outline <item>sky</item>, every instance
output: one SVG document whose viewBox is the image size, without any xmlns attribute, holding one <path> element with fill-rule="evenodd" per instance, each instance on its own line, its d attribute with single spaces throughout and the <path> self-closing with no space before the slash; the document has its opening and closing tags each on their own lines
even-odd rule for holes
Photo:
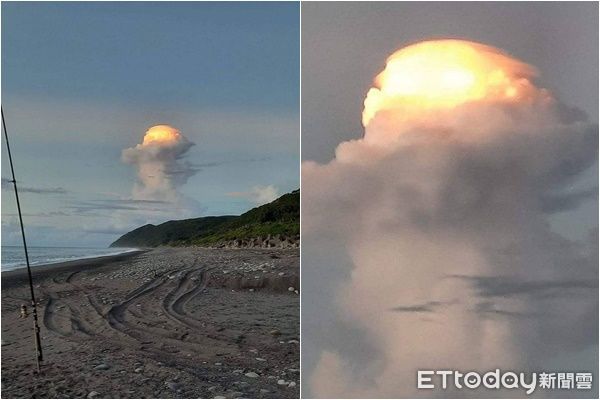
<svg viewBox="0 0 600 400">
<path fill-rule="evenodd" d="M 597 4 L 587 2 L 554 2 L 550 3 L 520 2 L 498 4 L 493 2 L 395 2 L 317 3 L 306 2 L 302 7 L 302 159 L 323 162 L 330 160 L 337 145 L 342 141 L 362 136 L 361 115 L 365 95 L 377 73 L 383 68 L 386 58 L 396 50 L 414 42 L 437 38 L 452 38 L 473 40 L 497 47 L 538 68 L 541 72 L 540 83 L 557 94 L 564 102 L 586 111 L 592 120 L 598 121 L 598 73 L 594 67 L 598 61 Z"/>
<path fill-rule="evenodd" d="M 30 246 L 106 246 L 129 230 L 146 223 L 209 215 L 239 214 L 263 202 L 299 187 L 299 5 L 294 3 L 76 3 L 66 2 L 46 3 L 2 3 L 2 102 L 9 132 Z M 167 124 L 177 129 L 193 145 L 176 156 L 178 165 L 188 168 L 187 181 L 176 186 L 178 203 L 148 203 L 135 196 L 136 166 L 122 159 L 122 151 L 140 144 L 145 132 L 156 124 Z M 19 244 L 13 193 L 6 179 L 10 178 L 3 140 L 2 169 L 2 245 Z"/>
<path fill-rule="evenodd" d="M 412 43 L 428 39 L 447 38 L 473 40 L 502 49 L 512 55 L 536 67 L 540 71 L 539 84 L 549 89 L 566 104 L 583 110 L 591 121 L 598 122 L 598 4 L 587 2 L 553 2 L 549 3 L 521 2 L 498 4 L 491 2 L 415 2 L 345 3 L 309 3 L 302 4 L 302 160 L 312 160 L 323 163 L 331 159 L 338 144 L 346 140 L 360 138 L 363 134 L 361 119 L 364 98 L 376 75 L 383 67 L 388 56 L 398 49 Z M 554 215 L 550 220 L 556 230 L 571 237 L 584 238 L 590 229 L 595 227 L 598 218 L 597 203 L 585 202 L 577 212 Z M 597 184 L 598 176 L 598 164 L 583 174 L 576 186 L 582 188 Z"/>
<path fill-rule="evenodd" d="M 597 371 L 598 259 L 598 167 L 597 156 L 598 116 L 598 7 L 597 3 L 428 2 L 306 3 L 302 5 L 302 246 L 303 289 L 302 310 L 303 395 L 307 397 L 465 397 L 465 392 L 436 393 L 415 391 L 415 369 L 453 369 L 486 371 L 493 366 L 522 371 L 534 369 Z M 430 133 L 440 134 L 420 140 L 423 127 L 411 121 L 409 113 L 386 111 L 365 128 L 361 124 L 363 103 L 376 75 L 384 69 L 388 57 L 402 47 L 425 40 L 446 38 L 470 40 L 498 48 L 540 70 L 535 86 L 549 89 L 561 103 L 585 112 L 588 120 L 572 109 L 565 113 L 579 119 L 579 124 L 562 126 L 561 115 L 550 107 L 521 108 L 528 121 L 522 125 L 496 108 L 471 103 L 453 114 L 437 114 Z M 532 140 L 524 143 L 503 134 L 512 130 Z M 454 130 L 465 133 L 450 143 L 443 138 Z M 579 393 L 554 392 L 549 397 L 583 396 Z M 498 392 L 475 392 L 474 397 L 495 396 Z M 410 133 L 394 142 L 394 136 L 405 130 Z M 478 129 L 490 134 L 478 139 Z M 436 126 L 453 127 L 437 133 Z"/>
</svg>

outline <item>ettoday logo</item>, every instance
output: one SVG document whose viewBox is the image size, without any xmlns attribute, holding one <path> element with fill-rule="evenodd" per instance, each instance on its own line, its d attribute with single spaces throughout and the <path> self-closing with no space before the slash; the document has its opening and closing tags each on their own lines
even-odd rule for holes
<svg viewBox="0 0 600 400">
<path fill-rule="evenodd" d="M 489 389 L 523 389 L 527 395 L 532 394 L 538 387 L 545 389 L 580 389 L 589 390 L 592 386 L 592 374 L 588 372 L 570 373 L 518 373 L 508 371 L 504 372 L 498 369 L 482 374 L 473 371 L 465 373 L 459 371 L 443 370 L 418 370 L 417 375 L 417 389 L 431 389 L 440 388 L 445 391 L 451 384 L 458 389 L 477 389 L 482 386 Z"/>
<path fill-rule="evenodd" d="M 471 389 L 476 389 L 482 386 L 489 389 L 498 389 L 502 388 L 509 389 L 517 389 L 522 388 L 528 395 L 534 392 L 537 386 L 537 373 L 531 373 L 528 378 L 525 373 L 517 374 L 513 372 L 502 372 L 498 369 L 488 372 L 482 375 L 473 371 L 465 373 L 458 371 L 445 370 L 431 371 L 423 371 L 419 370 L 417 374 L 417 389 L 432 389 L 440 386 L 444 390 L 448 388 L 450 382 L 458 389 L 466 388 Z M 437 387 L 434 381 L 436 375 L 442 383 Z"/>
</svg>

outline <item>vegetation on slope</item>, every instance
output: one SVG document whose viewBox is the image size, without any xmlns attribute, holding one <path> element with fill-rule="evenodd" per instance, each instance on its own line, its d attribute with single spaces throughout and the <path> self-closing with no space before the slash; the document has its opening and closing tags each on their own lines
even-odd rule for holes
<svg viewBox="0 0 600 400">
<path fill-rule="evenodd" d="M 158 225 L 149 224 L 136 229 L 124 235 L 114 242 L 110 247 L 154 247 L 164 245 L 176 246 L 195 245 L 209 246 L 227 241 L 252 239 L 278 235 L 283 238 L 293 238 L 299 235 L 300 203 L 300 194 L 298 190 L 284 195 L 272 202 L 250 210 L 239 216 L 229 216 L 205 217 L 168 222 Z"/>
</svg>

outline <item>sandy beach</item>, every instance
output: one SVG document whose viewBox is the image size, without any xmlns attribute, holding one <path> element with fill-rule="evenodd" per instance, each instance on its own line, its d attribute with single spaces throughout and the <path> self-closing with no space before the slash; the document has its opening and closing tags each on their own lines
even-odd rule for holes
<svg viewBox="0 0 600 400">
<path fill-rule="evenodd" d="M 132 254 L 103 257 L 34 268 L 34 281 L 38 302 L 44 358 L 41 374 L 35 372 L 31 316 L 20 320 L 20 304 L 29 304 L 27 280 L 23 270 L 2 272 L 2 398 L 299 398 L 299 249 L 231 249 L 159 248 Z"/>
</svg>

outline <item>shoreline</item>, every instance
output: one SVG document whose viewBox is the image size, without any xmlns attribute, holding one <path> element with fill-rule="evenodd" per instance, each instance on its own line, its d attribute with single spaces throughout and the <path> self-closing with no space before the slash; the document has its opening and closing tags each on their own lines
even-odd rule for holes
<svg viewBox="0 0 600 400">
<path fill-rule="evenodd" d="M 31 266 L 32 276 L 34 280 L 34 285 L 36 279 L 44 279 L 53 274 L 66 272 L 83 271 L 98 267 L 107 263 L 122 261 L 149 251 L 149 249 L 143 249 L 124 253 L 85 258 L 54 263 Z M 3 288 L 20 284 L 28 280 L 27 267 L 23 267 L 12 270 L 1 272 L 1 287 Z"/>
</svg>

